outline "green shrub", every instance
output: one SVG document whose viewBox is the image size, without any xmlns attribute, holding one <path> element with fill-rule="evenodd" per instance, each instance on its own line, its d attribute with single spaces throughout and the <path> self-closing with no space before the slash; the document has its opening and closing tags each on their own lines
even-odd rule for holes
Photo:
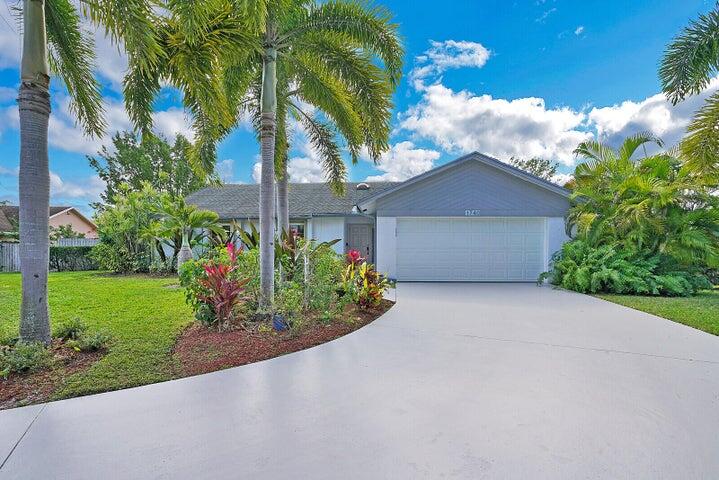
<svg viewBox="0 0 719 480">
<path fill-rule="evenodd" d="M 87 326 L 82 319 L 75 317 L 56 326 L 54 334 L 54 337 L 64 340 L 69 340 L 76 339 L 83 335 L 87 330 Z"/>
<path fill-rule="evenodd" d="M 288 316 L 298 315 L 303 311 L 304 297 L 304 288 L 302 284 L 297 282 L 286 282 L 280 285 L 279 286 L 275 306 L 277 311 Z"/>
<path fill-rule="evenodd" d="M 93 247 L 89 255 L 91 259 L 95 261 L 99 269 L 106 270 L 116 273 L 126 273 L 145 272 L 149 271 L 149 266 L 151 262 L 149 251 L 143 250 L 135 253 L 131 253 L 123 246 L 117 246 L 109 243 L 101 242 Z"/>
<path fill-rule="evenodd" d="M 581 240 L 574 240 L 565 244 L 561 250 L 552 258 L 552 269 L 540 276 L 539 281 L 550 280 L 552 284 L 583 293 L 605 293 L 680 296 L 692 295 L 699 289 L 708 287 L 709 283 L 702 274 L 680 269 L 667 258 L 663 258 L 659 255 L 645 256 L 610 245 L 594 247 Z"/>
<path fill-rule="evenodd" d="M 108 348 L 112 340 L 112 338 L 110 334 L 104 331 L 97 331 L 99 332 L 87 333 L 85 332 L 74 338 L 65 342 L 67 346 L 76 350 L 76 351 L 89 352 L 104 350 Z"/>
<path fill-rule="evenodd" d="M 89 246 L 51 246 L 49 250 L 49 269 L 57 271 L 79 271 L 94 270 L 98 268 L 97 262 L 95 261 L 95 257 L 91 255 L 93 247 Z"/>
<path fill-rule="evenodd" d="M 333 303 L 337 301 L 337 291 L 340 286 L 344 265 L 342 257 L 335 252 L 330 246 L 325 246 L 316 250 L 311 260 L 311 264 L 307 287 L 308 307 L 313 310 L 324 311 L 330 308 Z"/>
<path fill-rule="evenodd" d="M 6 346 L 0 347 L 0 377 L 6 377 L 12 373 L 20 373 L 37 371 L 50 365 L 52 360 L 52 355 L 45 345 L 41 343 L 31 343 L 19 342 L 12 346 Z"/>
</svg>

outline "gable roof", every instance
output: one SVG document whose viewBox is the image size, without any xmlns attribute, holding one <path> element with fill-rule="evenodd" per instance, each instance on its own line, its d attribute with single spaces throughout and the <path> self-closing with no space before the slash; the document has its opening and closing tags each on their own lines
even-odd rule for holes
<svg viewBox="0 0 719 480">
<path fill-rule="evenodd" d="M 401 183 L 397 183 L 394 187 L 382 190 L 364 198 L 356 204 L 363 210 L 364 210 L 376 200 L 390 195 L 411 185 L 451 169 L 468 162 L 476 161 L 488 166 L 495 168 L 516 177 L 559 195 L 567 198 L 571 195 L 570 191 L 547 180 L 543 179 L 523 170 L 494 158 L 478 152 L 473 152 L 448 163 L 411 178 Z"/>
<path fill-rule="evenodd" d="M 0 232 L 6 232 L 13 231 L 14 227 L 3 211 L 2 206 L 0 206 Z"/>
<path fill-rule="evenodd" d="M 289 214 L 291 218 L 302 218 L 314 216 L 351 215 L 356 204 L 366 197 L 396 186 L 398 182 L 362 182 L 370 186 L 369 190 L 357 190 L 358 182 L 348 182 L 346 186 L 346 194 L 340 198 L 334 195 L 325 183 L 290 183 L 288 188 Z M 259 184 L 227 184 L 217 187 L 206 187 L 187 196 L 186 201 L 200 208 L 216 212 L 221 220 L 242 219 L 259 219 Z"/>
<path fill-rule="evenodd" d="M 3 218 L 7 220 L 10 230 L 14 229 L 13 226 L 19 224 L 19 206 L 9 205 L 0 205 L 0 231 L 5 231 L 3 225 Z M 74 207 L 66 206 L 49 206 L 49 219 L 66 211 L 71 210 L 82 219 L 94 227 L 96 226 L 92 221 L 83 215 L 79 210 Z"/>
</svg>

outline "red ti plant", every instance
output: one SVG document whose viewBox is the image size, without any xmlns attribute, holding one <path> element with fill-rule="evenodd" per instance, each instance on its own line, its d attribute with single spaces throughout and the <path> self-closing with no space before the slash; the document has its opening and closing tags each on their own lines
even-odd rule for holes
<svg viewBox="0 0 719 480">
<path fill-rule="evenodd" d="M 230 261 L 229 265 L 212 260 L 204 266 L 205 277 L 197 280 L 206 293 L 197 295 L 201 301 L 211 306 L 215 314 L 219 329 L 228 324 L 232 320 L 235 308 L 242 300 L 241 296 L 249 279 L 238 280 L 233 278 L 231 274 L 237 269 L 237 258 L 238 250 L 233 243 L 228 243 L 226 248 Z"/>
<path fill-rule="evenodd" d="M 348 251 L 346 255 L 347 263 L 355 266 L 364 261 L 364 258 L 363 258 L 358 250 L 353 249 Z"/>
</svg>

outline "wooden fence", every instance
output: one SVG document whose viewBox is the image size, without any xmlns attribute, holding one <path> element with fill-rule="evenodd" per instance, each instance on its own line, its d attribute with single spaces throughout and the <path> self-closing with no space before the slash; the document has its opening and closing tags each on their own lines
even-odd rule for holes
<svg viewBox="0 0 719 480">
<path fill-rule="evenodd" d="M 15 272 L 20 271 L 20 251 L 18 243 L 0 243 L 0 271 L 5 272 Z"/>
<path fill-rule="evenodd" d="M 20 272 L 20 252 L 19 243 L 0 243 L 0 272 Z M 59 239 L 53 244 L 57 246 L 74 247 L 94 246 L 99 243 L 99 239 L 74 238 L 69 239 Z"/>
</svg>

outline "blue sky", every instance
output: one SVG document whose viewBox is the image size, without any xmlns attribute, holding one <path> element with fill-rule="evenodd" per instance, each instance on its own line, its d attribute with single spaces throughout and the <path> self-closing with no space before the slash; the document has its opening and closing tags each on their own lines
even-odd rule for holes
<svg viewBox="0 0 719 480">
<path fill-rule="evenodd" d="M 381 2 L 393 11 L 406 47 L 405 76 L 396 93 L 391 148 L 378 168 L 365 160 L 350 168 L 351 180 L 378 179 L 402 180 L 476 149 L 505 160 L 511 156 L 540 156 L 560 161 L 562 174 L 570 174 L 576 161 L 570 151 L 584 138 L 599 138 L 611 143 L 640 130 L 651 130 L 672 144 L 680 139 L 692 114 L 704 97 L 719 86 L 715 81 L 706 92 L 672 108 L 659 93 L 657 66 L 665 46 L 693 17 L 714 7 L 711 0 L 604 0 L 446 1 L 439 8 L 434 0 L 388 0 Z M 85 159 L 108 139 L 84 139 L 67 112 L 67 99 L 58 79 L 52 82 L 54 100 L 50 136 L 50 165 L 52 173 L 52 203 L 78 206 L 88 213 L 88 203 L 95 200 L 103 187 Z M 18 142 L 16 99 L 20 39 L 6 3 L 1 3 L 0 22 L 0 200 L 17 201 Z M 252 132 L 242 126 L 219 147 L 218 170 L 227 182 L 254 182 L 258 147 Z M 97 32 L 99 59 L 98 74 L 105 87 L 108 121 L 112 129 L 128 128 L 119 90 L 125 63 L 121 55 Z M 167 91 L 157 105 L 156 130 L 167 135 L 190 132 L 177 95 Z M 295 137 L 289 171 L 294 181 L 322 181 L 321 170 L 300 132 Z"/>
</svg>

